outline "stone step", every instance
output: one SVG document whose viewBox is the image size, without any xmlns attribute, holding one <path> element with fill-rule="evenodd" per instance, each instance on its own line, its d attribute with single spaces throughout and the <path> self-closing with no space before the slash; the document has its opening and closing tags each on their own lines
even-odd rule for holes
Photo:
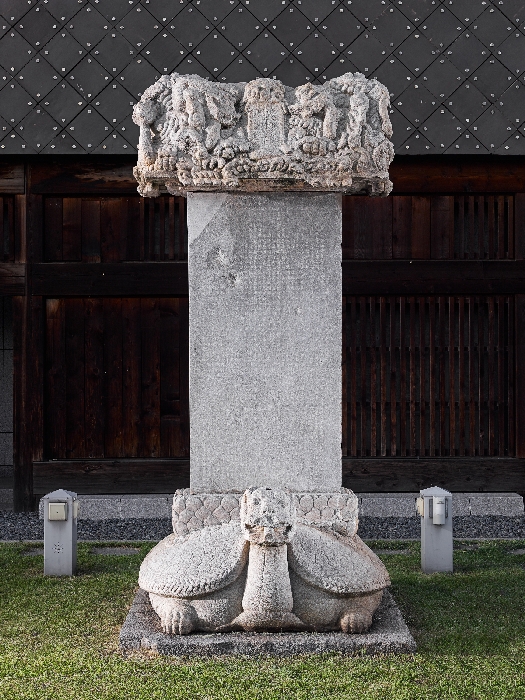
<svg viewBox="0 0 525 700">
<path fill-rule="evenodd" d="M 134 494 L 132 495 L 79 495 L 80 507 L 79 519 L 93 520 L 140 518 L 144 519 L 171 518 L 172 494 Z M 453 493 L 453 514 L 457 516 L 486 516 L 495 515 L 511 517 L 523 516 L 524 512 L 523 498 L 518 493 L 490 493 Z M 363 517 L 417 517 L 416 506 L 417 493 L 362 493 L 356 494 L 359 500 L 359 514 Z M 43 508 L 41 500 L 39 510 L 41 520 L 43 517 Z"/>
</svg>

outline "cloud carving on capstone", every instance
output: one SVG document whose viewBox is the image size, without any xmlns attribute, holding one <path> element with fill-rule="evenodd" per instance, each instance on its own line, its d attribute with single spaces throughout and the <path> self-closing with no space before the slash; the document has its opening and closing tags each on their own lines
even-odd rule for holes
<svg viewBox="0 0 525 700">
<path fill-rule="evenodd" d="M 283 190 L 365 192 L 372 195 L 387 196 L 392 188 L 387 171 L 394 155 L 389 108 L 389 92 L 382 84 L 359 73 L 348 73 L 319 86 L 308 83 L 293 89 L 274 79 L 258 78 L 247 83 L 223 84 L 209 81 L 198 76 L 173 74 L 162 77 L 145 91 L 133 111 L 133 120 L 140 128 L 139 155 L 134 174 L 139 184 L 139 193 L 144 196 L 157 196 L 164 191 L 178 195 L 191 191 L 262 191 Z"/>
</svg>

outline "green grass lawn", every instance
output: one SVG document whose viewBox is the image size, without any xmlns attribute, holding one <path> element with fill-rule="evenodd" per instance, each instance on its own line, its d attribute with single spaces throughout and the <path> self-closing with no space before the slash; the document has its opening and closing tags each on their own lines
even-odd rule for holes
<svg viewBox="0 0 525 700">
<path fill-rule="evenodd" d="M 512 549 L 525 547 L 525 541 L 503 542 L 486 541 L 476 549 L 455 551 L 455 574 L 422 575 L 419 571 L 419 543 L 379 543 L 378 548 L 410 549 L 410 556 L 381 554 L 392 578 L 393 592 L 416 639 L 419 651 L 413 656 L 372 658 L 331 655 L 261 660 L 224 659 L 209 661 L 172 660 L 151 655 L 137 654 L 124 658 L 117 649 L 118 633 L 134 595 L 140 562 L 152 545 L 140 543 L 140 554 L 132 556 L 104 556 L 91 554 L 91 544 L 79 545 L 79 573 L 75 578 L 52 579 L 43 577 L 43 557 L 21 556 L 31 545 L 0 544 L 0 699 L 74 700 L 154 700 L 168 698 L 230 699 L 289 698 L 320 699 L 466 699 L 525 700 L 525 556 L 507 554 Z"/>
</svg>

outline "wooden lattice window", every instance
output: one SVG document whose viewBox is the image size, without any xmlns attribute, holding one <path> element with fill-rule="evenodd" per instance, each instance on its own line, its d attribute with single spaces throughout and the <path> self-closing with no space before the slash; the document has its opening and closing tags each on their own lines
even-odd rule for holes
<svg viewBox="0 0 525 700">
<path fill-rule="evenodd" d="M 381 456 L 394 457 L 515 456 L 513 383 L 514 379 L 514 301 L 512 296 L 462 296 L 346 297 L 344 330 L 345 346 L 344 386 L 346 405 L 344 454 L 355 457 Z"/>
</svg>

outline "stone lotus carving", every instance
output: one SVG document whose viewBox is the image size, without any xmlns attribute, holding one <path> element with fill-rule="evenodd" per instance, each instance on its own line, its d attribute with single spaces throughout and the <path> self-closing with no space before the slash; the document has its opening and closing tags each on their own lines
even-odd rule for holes
<svg viewBox="0 0 525 700">
<path fill-rule="evenodd" d="M 134 108 L 133 121 L 140 126 L 139 158 L 133 173 L 139 183 L 138 192 L 144 196 L 157 196 L 164 190 L 177 195 L 189 191 L 324 190 L 387 196 L 393 187 L 388 176 L 388 167 L 393 158 L 392 129 L 389 117 L 389 92 L 382 84 L 359 73 L 347 73 L 320 86 L 307 84 L 294 89 L 285 86 L 278 80 L 259 78 L 248 83 L 222 84 L 211 82 L 198 76 L 173 74 L 162 77 L 146 90 Z"/>
<path fill-rule="evenodd" d="M 357 497 L 346 489 L 334 494 L 294 494 L 256 487 L 241 494 L 201 494 L 195 496 L 186 491 L 176 492 L 173 505 L 174 533 L 163 540 L 145 557 L 140 570 L 139 585 L 146 591 L 166 633 L 187 634 L 196 631 L 314 630 L 319 631 L 339 630 L 348 633 L 362 633 L 370 627 L 373 614 L 381 602 L 383 589 L 390 584 L 387 571 L 381 561 L 357 536 Z"/>
</svg>

